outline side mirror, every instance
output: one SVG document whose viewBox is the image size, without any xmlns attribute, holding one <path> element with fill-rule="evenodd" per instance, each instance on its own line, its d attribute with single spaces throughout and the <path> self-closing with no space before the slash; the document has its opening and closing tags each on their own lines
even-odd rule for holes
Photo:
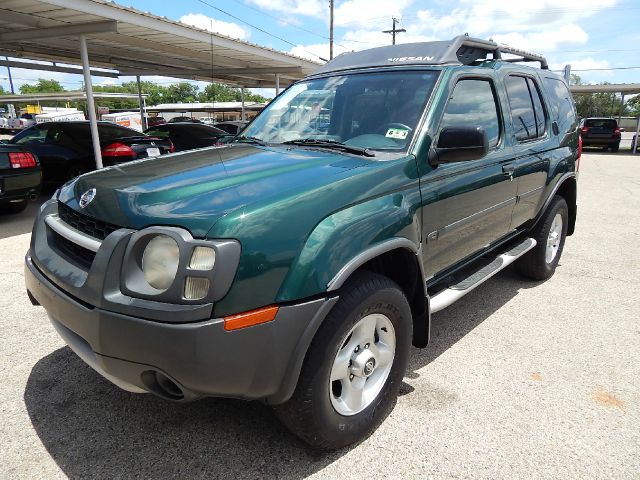
<svg viewBox="0 0 640 480">
<path fill-rule="evenodd" d="M 432 151 L 430 158 L 430 162 L 433 166 L 443 163 L 449 163 L 479 159 L 485 156 L 489 152 L 488 139 L 486 133 L 483 127 L 477 126 L 453 126 L 451 127 L 446 127 L 440 132 L 437 145 Z"/>
</svg>

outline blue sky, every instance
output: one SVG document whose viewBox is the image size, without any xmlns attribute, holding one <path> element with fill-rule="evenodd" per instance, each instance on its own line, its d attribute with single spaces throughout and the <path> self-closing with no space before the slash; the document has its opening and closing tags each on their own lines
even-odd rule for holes
<svg viewBox="0 0 640 480">
<path fill-rule="evenodd" d="M 390 43 L 390 35 L 380 32 L 391 27 L 391 16 L 401 19 L 400 27 L 408 31 L 398 35 L 398 43 L 444 39 L 466 32 L 473 36 L 488 38 L 546 55 L 552 68 L 560 68 L 567 63 L 587 82 L 596 83 L 604 81 L 618 83 L 640 82 L 640 68 L 627 69 L 640 66 L 640 0 L 509 0 L 335 0 L 335 52 L 365 49 Z M 144 0 L 118 0 L 120 4 L 208 29 L 212 23 L 215 31 L 279 50 L 310 58 L 328 57 L 328 0 L 192 0 L 170 1 Z M 80 88 L 81 76 L 13 69 L 16 85 L 31 82 L 40 77 L 52 77 L 62 82 L 67 89 Z M 8 89 L 5 70 L 0 68 L 0 85 Z M 113 79 L 95 78 L 96 83 L 113 83 Z M 172 83 L 175 79 L 156 79 L 163 83 Z M 231 13 L 234 18 L 216 9 Z M 254 26 L 273 34 L 263 33 Z"/>
</svg>

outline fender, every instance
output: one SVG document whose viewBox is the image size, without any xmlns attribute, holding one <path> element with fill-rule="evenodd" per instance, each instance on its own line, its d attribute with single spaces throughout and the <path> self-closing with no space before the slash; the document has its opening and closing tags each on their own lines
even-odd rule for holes
<svg viewBox="0 0 640 480">
<path fill-rule="evenodd" d="M 534 219 L 532 225 L 532 229 L 538 223 L 554 197 L 558 191 L 567 180 L 571 178 L 577 178 L 576 172 L 567 172 L 562 175 L 553 188 L 551 192 L 545 201 L 542 207 Z"/>
<path fill-rule="evenodd" d="M 340 288 L 350 276 L 360 267 L 370 260 L 387 252 L 399 248 L 404 248 L 409 250 L 418 255 L 419 248 L 414 242 L 406 238 L 392 238 L 375 245 L 357 255 L 346 264 L 342 268 L 329 282 L 327 286 L 327 291 L 334 291 Z"/>
<path fill-rule="evenodd" d="M 290 269 L 278 293 L 277 302 L 292 301 L 337 290 L 357 268 L 377 255 L 396 248 L 405 248 L 412 252 L 417 253 L 420 243 L 420 227 L 416 213 L 420 200 L 420 193 L 416 182 L 402 190 L 389 193 L 348 207 L 330 215 L 319 222 L 307 238 L 305 244 Z"/>
</svg>

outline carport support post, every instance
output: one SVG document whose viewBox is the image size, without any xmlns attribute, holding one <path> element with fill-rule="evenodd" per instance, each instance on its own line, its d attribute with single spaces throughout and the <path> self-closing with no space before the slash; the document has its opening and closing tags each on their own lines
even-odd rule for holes
<svg viewBox="0 0 640 480">
<path fill-rule="evenodd" d="M 242 87 L 240 88 L 241 98 L 241 120 L 244 121 L 245 121 L 245 102 L 244 91 L 244 87 Z"/>
<path fill-rule="evenodd" d="M 140 77 L 138 74 L 136 77 L 138 93 L 139 104 L 139 108 L 141 117 L 141 125 L 143 132 L 147 127 L 146 123 L 147 124 L 145 116 L 145 107 L 142 95 L 141 88 Z"/>
<path fill-rule="evenodd" d="M 277 74 L 275 76 L 276 95 L 277 97 L 280 93 L 280 76 L 281 75 Z"/>
<path fill-rule="evenodd" d="M 93 94 L 90 69 L 88 55 L 86 40 L 86 36 L 82 35 L 79 37 L 80 45 L 80 50 L 83 69 L 86 96 L 93 147 L 97 170 L 103 168 L 99 136 L 98 132 L 96 112 Z"/>
</svg>

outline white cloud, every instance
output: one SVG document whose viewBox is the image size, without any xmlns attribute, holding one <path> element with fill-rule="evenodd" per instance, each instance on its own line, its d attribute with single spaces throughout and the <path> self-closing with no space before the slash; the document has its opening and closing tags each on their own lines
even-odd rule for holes
<svg viewBox="0 0 640 480">
<path fill-rule="evenodd" d="M 493 35 L 494 41 L 526 50 L 542 52 L 549 52 L 557 50 L 561 46 L 578 46 L 586 44 L 588 40 L 588 35 L 580 26 L 573 24 L 568 24 L 552 30 L 546 30 L 524 33 L 514 32 Z"/>
<path fill-rule="evenodd" d="M 249 2 L 265 10 L 268 10 L 286 13 L 290 15 L 300 15 L 318 17 L 329 16 L 328 2 L 320 0 L 280 0 L 276 1 L 270 0 L 249 0 Z"/>
<path fill-rule="evenodd" d="M 250 32 L 241 27 L 235 23 L 231 22 L 226 22 L 215 19 L 199 13 L 190 13 L 179 18 L 179 21 L 186 24 L 205 30 L 235 38 L 245 40 L 250 36 Z"/>
<path fill-rule="evenodd" d="M 377 28 L 391 29 L 391 17 L 400 17 L 403 11 L 415 1 L 413 0 L 348 0 L 345 2 L 341 3 L 336 6 L 334 14 L 334 22 L 336 26 L 354 26 L 365 27 L 373 25 Z"/>
</svg>

